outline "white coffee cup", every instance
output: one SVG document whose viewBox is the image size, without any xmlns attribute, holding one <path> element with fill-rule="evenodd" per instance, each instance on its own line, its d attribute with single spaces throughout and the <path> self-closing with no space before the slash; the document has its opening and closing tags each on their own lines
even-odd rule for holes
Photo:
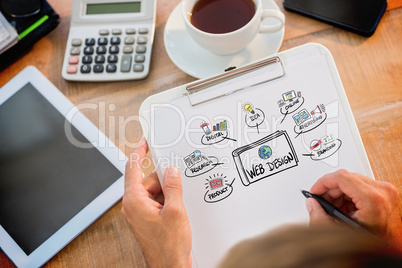
<svg viewBox="0 0 402 268">
<path fill-rule="evenodd" d="M 262 0 L 253 0 L 256 6 L 256 12 L 250 21 L 242 27 L 234 31 L 220 34 L 208 33 L 197 28 L 191 23 L 190 18 L 194 5 L 199 0 L 182 0 L 182 13 L 187 30 L 192 38 L 202 47 L 216 54 L 225 55 L 236 53 L 245 48 L 255 37 L 259 33 L 263 34 L 276 32 L 280 30 L 284 27 L 285 17 L 283 13 L 277 10 L 271 9 L 262 9 Z M 262 21 L 269 17 L 275 18 L 280 22 L 273 25 L 262 25 Z"/>
</svg>

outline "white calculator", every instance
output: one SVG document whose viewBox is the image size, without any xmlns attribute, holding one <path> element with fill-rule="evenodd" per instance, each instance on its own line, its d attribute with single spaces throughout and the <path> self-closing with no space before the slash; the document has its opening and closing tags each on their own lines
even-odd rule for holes
<svg viewBox="0 0 402 268">
<path fill-rule="evenodd" d="M 142 79 L 148 77 L 155 28 L 156 0 L 74 0 L 69 34 L 67 42 L 62 71 L 62 77 L 67 80 L 74 81 L 116 81 Z"/>
</svg>

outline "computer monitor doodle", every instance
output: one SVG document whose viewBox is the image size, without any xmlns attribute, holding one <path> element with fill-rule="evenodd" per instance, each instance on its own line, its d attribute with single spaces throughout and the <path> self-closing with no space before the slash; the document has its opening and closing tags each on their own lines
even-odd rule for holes
<svg viewBox="0 0 402 268">
<path fill-rule="evenodd" d="M 297 97 L 296 92 L 293 90 L 290 91 L 283 94 L 282 95 L 284 101 L 291 101 L 295 98 Z"/>
</svg>

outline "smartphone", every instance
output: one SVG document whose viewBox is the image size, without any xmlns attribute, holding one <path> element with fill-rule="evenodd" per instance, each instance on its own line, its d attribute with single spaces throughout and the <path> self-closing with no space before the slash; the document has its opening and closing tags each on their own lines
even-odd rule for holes
<svg viewBox="0 0 402 268">
<path fill-rule="evenodd" d="M 385 11 L 387 6 L 387 0 L 285 0 L 283 4 L 286 9 L 327 23 L 335 26 L 367 37 L 373 34 L 378 24 L 380 19 Z"/>
</svg>

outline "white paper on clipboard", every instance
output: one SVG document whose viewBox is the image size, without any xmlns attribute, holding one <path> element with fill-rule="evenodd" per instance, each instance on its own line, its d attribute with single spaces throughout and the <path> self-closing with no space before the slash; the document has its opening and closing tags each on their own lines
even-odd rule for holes
<svg viewBox="0 0 402 268">
<path fill-rule="evenodd" d="M 343 168 L 374 178 L 350 108 L 332 57 L 326 48 L 317 44 L 307 44 L 278 54 L 284 70 L 285 75 L 279 75 L 278 66 L 270 65 L 236 78 L 216 84 L 195 94 L 206 92 L 210 101 L 190 101 L 186 88 L 192 84 L 178 87 L 150 97 L 141 105 L 140 118 L 160 180 L 166 166 L 177 165 L 182 172 L 183 198 L 193 231 L 193 252 L 195 267 L 215 267 L 230 248 L 241 240 L 261 234 L 286 223 L 308 223 L 308 214 L 305 208 L 305 200 L 299 189 L 309 189 L 318 178 L 327 173 Z M 270 80 L 270 75 L 279 77 Z M 248 83 L 256 84 L 247 88 Z"/>
</svg>

